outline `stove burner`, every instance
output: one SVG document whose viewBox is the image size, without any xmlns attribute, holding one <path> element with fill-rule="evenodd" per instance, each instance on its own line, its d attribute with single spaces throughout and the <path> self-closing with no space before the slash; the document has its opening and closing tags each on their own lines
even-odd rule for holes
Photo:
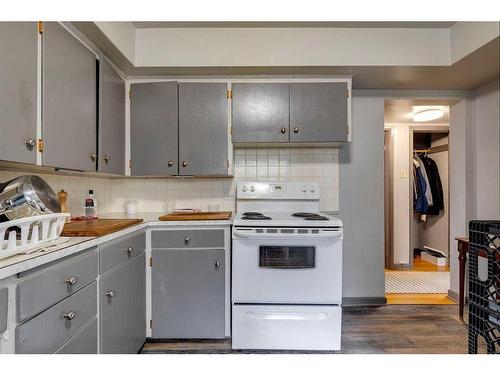
<svg viewBox="0 0 500 375">
<path fill-rule="evenodd" d="M 244 212 L 241 218 L 244 220 L 271 220 L 271 217 L 266 216 L 261 213 L 257 212 Z"/>
<path fill-rule="evenodd" d="M 305 217 L 304 220 L 319 221 L 325 221 L 330 220 L 329 218 L 321 215 L 317 215 L 315 216 Z"/>
<path fill-rule="evenodd" d="M 297 213 L 293 213 L 292 216 L 295 217 L 304 217 L 302 218 L 318 216 L 318 214 L 314 213 L 303 212 L 299 212 Z"/>
<path fill-rule="evenodd" d="M 299 212 L 297 213 L 291 214 L 293 215 L 291 216 L 304 218 L 304 220 L 318 221 L 322 221 L 331 220 L 327 217 L 323 216 L 316 213 Z"/>
</svg>

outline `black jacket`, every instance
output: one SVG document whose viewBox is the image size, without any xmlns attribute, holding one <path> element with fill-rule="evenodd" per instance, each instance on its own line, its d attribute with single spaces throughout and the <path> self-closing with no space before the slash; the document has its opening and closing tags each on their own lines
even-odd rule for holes
<svg viewBox="0 0 500 375">
<path fill-rule="evenodd" d="M 431 215 L 438 215 L 440 211 L 444 209 L 444 202 L 443 191 L 440 177 L 438 168 L 434 160 L 424 155 L 421 159 L 424 165 L 427 174 L 432 195 L 433 205 L 429 206 L 427 210 L 426 214 Z"/>
</svg>

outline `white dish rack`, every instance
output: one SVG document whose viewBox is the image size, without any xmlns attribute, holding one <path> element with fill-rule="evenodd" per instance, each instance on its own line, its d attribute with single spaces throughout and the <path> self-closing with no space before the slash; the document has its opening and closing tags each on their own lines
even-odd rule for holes
<svg viewBox="0 0 500 375">
<path fill-rule="evenodd" d="M 12 256 L 18 254 L 29 254 L 30 252 L 37 251 L 40 245 L 57 240 L 60 236 L 69 213 L 59 213 L 55 214 L 48 214 L 29 217 L 0 223 L 0 259 Z M 18 239 L 18 233 L 20 233 L 20 239 Z"/>
</svg>

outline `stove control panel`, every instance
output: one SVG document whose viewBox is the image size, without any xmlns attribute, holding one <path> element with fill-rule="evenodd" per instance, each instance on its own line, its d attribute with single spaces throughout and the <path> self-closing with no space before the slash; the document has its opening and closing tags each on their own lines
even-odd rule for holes
<svg viewBox="0 0 500 375">
<path fill-rule="evenodd" d="M 319 186 L 318 182 L 266 182 L 244 181 L 239 181 L 237 187 L 237 198 L 242 199 L 277 200 L 275 199 L 304 200 L 318 200 L 320 196 L 319 193 Z"/>
</svg>

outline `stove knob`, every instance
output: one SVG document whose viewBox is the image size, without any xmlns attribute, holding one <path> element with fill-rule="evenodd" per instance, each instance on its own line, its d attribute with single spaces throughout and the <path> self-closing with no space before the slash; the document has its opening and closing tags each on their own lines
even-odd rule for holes
<svg viewBox="0 0 500 375">
<path fill-rule="evenodd" d="M 309 189 L 310 192 L 313 193 L 315 192 L 315 190 L 314 186 L 311 185 Z"/>
<path fill-rule="evenodd" d="M 247 187 L 245 184 L 242 188 L 242 191 L 245 192 L 247 191 Z"/>
<path fill-rule="evenodd" d="M 250 191 L 253 192 L 255 191 L 255 186 L 251 185 L 253 186 L 250 186 Z"/>
<path fill-rule="evenodd" d="M 306 190 L 306 186 L 301 186 L 300 189 L 303 193 L 306 193 L 307 189 Z"/>
</svg>

